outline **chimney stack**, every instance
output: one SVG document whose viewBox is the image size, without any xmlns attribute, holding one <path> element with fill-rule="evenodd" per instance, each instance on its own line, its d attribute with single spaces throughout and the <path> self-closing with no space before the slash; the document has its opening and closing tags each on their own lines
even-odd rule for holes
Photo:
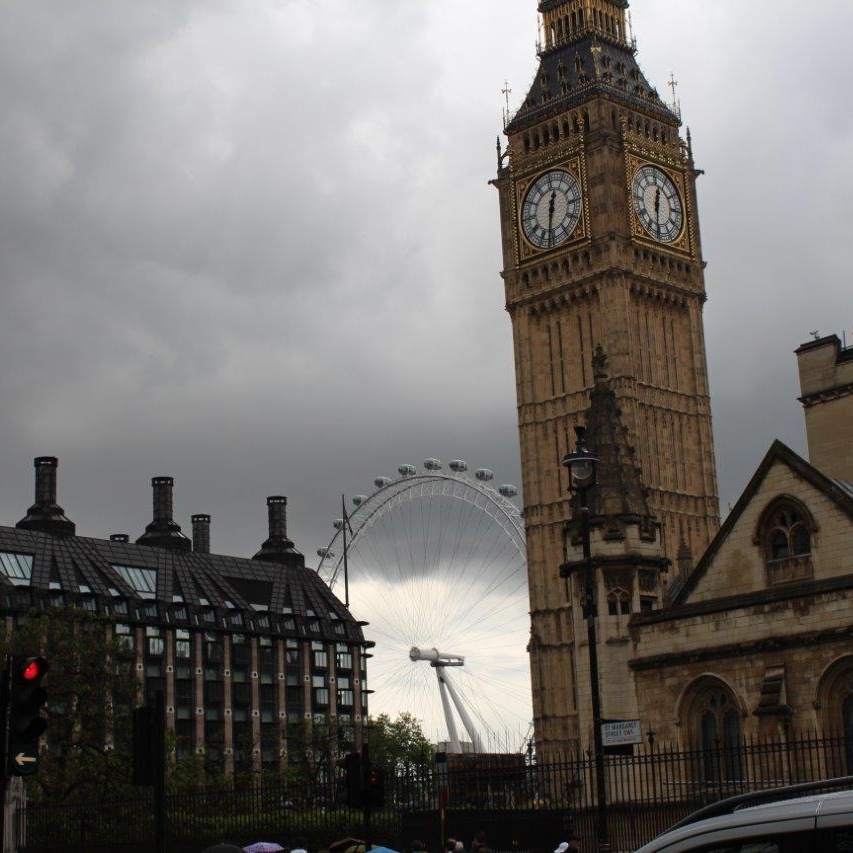
<svg viewBox="0 0 853 853">
<path fill-rule="evenodd" d="M 197 553 L 206 554 L 210 554 L 210 528 L 211 516 L 208 514 L 195 514 L 191 516 L 192 526 L 192 531 L 193 551 Z"/>
<path fill-rule="evenodd" d="M 59 535 L 74 535 L 76 528 L 75 524 L 65 517 L 64 511 L 56 502 L 56 471 L 58 464 L 58 459 L 52 455 L 34 458 L 35 474 L 35 502 L 24 518 L 16 524 L 17 528 L 37 531 Z"/>
<path fill-rule="evenodd" d="M 267 498 L 268 512 L 268 521 L 269 537 L 272 539 L 287 540 L 287 535 L 286 525 L 287 498 L 284 496 L 271 496 Z"/>
<path fill-rule="evenodd" d="M 287 498 L 283 496 L 271 496 L 267 498 L 268 512 L 269 537 L 263 544 L 259 552 L 254 555 L 253 559 L 269 562 L 274 562 L 293 566 L 304 565 L 304 558 L 295 548 L 293 542 L 287 538 L 286 512 Z"/>
<path fill-rule="evenodd" d="M 137 544 L 176 550 L 190 550 L 192 546 L 191 540 L 181 533 L 181 528 L 173 519 L 173 489 L 174 481 L 172 477 L 156 477 L 152 479 L 153 499 L 153 520 L 146 528 L 144 533 L 136 540 Z"/>
</svg>

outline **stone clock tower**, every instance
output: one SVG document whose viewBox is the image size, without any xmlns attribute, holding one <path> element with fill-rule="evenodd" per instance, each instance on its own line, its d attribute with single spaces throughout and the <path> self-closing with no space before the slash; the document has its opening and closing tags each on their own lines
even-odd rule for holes
<svg viewBox="0 0 853 853">
<path fill-rule="evenodd" d="M 609 359 L 609 381 L 655 518 L 659 521 L 664 557 L 684 567 L 703 552 L 720 523 L 702 317 L 705 292 L 692 152 L 680 135 L 680 119 L 645 78 L 635 59 L 635 45 L 627 30 L 627 0 L 540 0 L 538 7 L 544 31 L 536 77 L 522 105 L 507 126 L 508 148 L 500 154 L 498 175 L 506 303 L 513 327 L 523 490 L 526 516 L 531 615 L 531 663 L 537 744 L 556 747 L 577 744 L 576 653 L 568 588 L 558 570 L 567 557 L 564 525 L 570 515 L 567 473 L 559 461 L 574 448 L 574 426 L 582 422 L 595 382 L 592 354 L 600 346 Z"/>
</svg>

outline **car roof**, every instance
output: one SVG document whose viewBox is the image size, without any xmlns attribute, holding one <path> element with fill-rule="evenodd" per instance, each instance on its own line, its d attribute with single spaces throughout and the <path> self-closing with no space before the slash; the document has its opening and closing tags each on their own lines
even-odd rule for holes
<svg viewBox="0 0 853 853">
<path fill-rule="evenodd" d="M 649 853 L 671 849 L 679 849 L 677 845 L 688 840 L 742 827 L 746 836 L 763 834 L 768 824 L 773 824 L 780 833 L 813 828 L 818 816 L 842 813 L 849 814 L 853 809 L 853 791 L 849 790 L 815 794 L 786 799 L 784 790 L 775 792 L 777 798 L 771 801 L 753 804 L 744 804 L 727 813 L 719 814 L 703 819 L 682 823 L 640 848 L 636 853 Z"/>
</svg>

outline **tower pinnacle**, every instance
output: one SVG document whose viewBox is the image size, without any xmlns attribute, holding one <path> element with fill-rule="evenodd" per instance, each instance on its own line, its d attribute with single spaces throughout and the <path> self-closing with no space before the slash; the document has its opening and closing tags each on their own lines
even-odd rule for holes
<svg viewBox="0 0 853 853">
<path fill-rule="evenodd" d="M 543 20 L 545 35 L 544 52 L 593 36 L 626 48 L 631 48 L 626 22 L 627 0 L 541 0 L 538 7 Z"/>
</svg>

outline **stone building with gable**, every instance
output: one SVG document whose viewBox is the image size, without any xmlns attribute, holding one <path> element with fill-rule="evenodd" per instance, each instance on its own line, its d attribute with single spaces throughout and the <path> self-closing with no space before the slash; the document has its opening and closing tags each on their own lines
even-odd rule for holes
<svg viewBox="0 0 853 853">
<path fill-rule="evenodd" d="M 744 737 L 780 741 L 802 732 L 850 739 L 851 747 L 832 770 L 846 773 L 853 770 L 853 459 L 850 452 L 853 397 L 853 352 L 832 335 L 806 344 L 797 350 L 810 460 L 775 440 L 707 550 L 695 561 L 684 547 L 675 566 L 662 559 L 657 526 L 645 502 L 641 471 L 634 465 L 605 371 L 599 368 L 587 415 L 589 447 L 601 457 L 599 482 L 590 498 L 592 551 L 595 568 L 602 713 L 603 719 L 639 719 L 644 736 L 683 750 L 739 745 Z M 568 597 L 578 673 L 576 702 L 584 747 L 593 741 L 580 590 L 570 588 Z M 567 524 L 567 582 L 579 584 L 580 546 L 574 519 Z"/>
</svg>

